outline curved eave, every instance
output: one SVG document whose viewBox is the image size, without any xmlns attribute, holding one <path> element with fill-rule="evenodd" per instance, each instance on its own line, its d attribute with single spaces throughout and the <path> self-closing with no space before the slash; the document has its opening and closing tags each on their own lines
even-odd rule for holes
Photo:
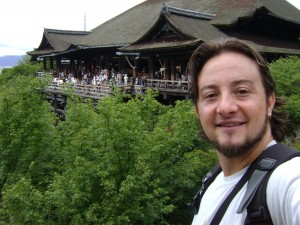
<svg viewBox="0 0 300 225">
<path fill-rule="evenodd" d="M 271 12 L 269 12 L 268 15 L 274 17 L 278 19 L 283 20 L 290 23 L 297 24 L 295 25 L 300 25 L 300 22 L 298 21 L 293 20 L 282 17 Z"/>
<path fill-rule="evenodd" d="M 121 47 L 125 46 L 125 44 L 123 45 L 115 45 L 91 46 L 70 46 L 70 48 L 64 51 L 47 50 L 43 51 L 33 51 L 27 52 L 28 55 L 37 57 L 42 58 L 59 56 L 60 55 L 67 54 L 75 52 L 84 50 L 97 49 L 104 49 L 113 48 L 117 49 Z"/>
<path fill-rule="evenodd" d="M 43 50 L 44 43 L 47 42 L 49 43 L 51 48 L 54 50 L 55 48 L 51 42 L 47 37 L 45 33 L 43 33 L 42 42 L 41 40 L 40 44 L 36 50 L 39 51 L 39 50 Z"/>
<path fill-rule="evenodd" d="M 29 54 L 29 55 L 34 56 L 40 58 L 44 58 L 53 57 L 61 55 L 70 53 L 78 50 L 76 49 L 72 51 L 73 50 L 71 50 L 59 52 L 51 51 L 53 52 L 39 52 L 39 54 L 35 54 L 33 55 Z"/>
<path fill-rule="evenodd" d="M 172 28 L 181 35 L 188 39 L 195 39 L 195 37 L 188 34 L 182 31 L 178 25 L 174 23 L 175 22 L 170 19 L 172 17 L 169 17 L 165 12 L 161 12 L 164 14 L 164 18 L 168 21 Z"/>
<path fill-rule="evenodd" d="M 220 17 L 217 17 L 211 21 L 211 24 L 221 29 L 226 29 L 235 27 L 236 25 L 237 24 L 242 21 L 249 21 L 258 14 L 263 11 L 265 11 L 265 15 L 269 16 L 291 23 L 298 25 L 300 24 L 300 22 L 295 20 L 289 19 L 279 15 L 271 11 L 268 7 L 264 6 L 262 6 L 255 9 L 256 10 L 251 10 L 247 13 L 241 16 L 233 17 L 232 16 L 231 20 L 227 20 L 227 22 L 225 22 L 223 17 L 219 18 Z"/>
<path fill-rule="evenodd" d="M 297 55 L 300 56 L 300 50 L 296 49 L 283 48 L 275 47 L 264 46 L 256 44 L 255 45 L 258 50 L 258 51 L 266 53 L 283 54 L 293 55 Z"/>
<path fill-rule="evenodd" d="M 35 56 L 38 57 L 40 55 L 44 55 L 48 54 L 46 55 L 51 54 L 56 52 L 53 50 L 37 50 L 39 51 L 35 50 L 34 51 L 30 51 L 26 52 L 27 54 L 31 56 Z"/>
<path fill-rule="evenodd" d="M 128 45 L 126 44 L 118 44 L 114 45 L 105 45 L 89 46 L 81 46 L 81 49 L 99 49 L 104 48 L 102 49 L 106 48 L 104 49 L 111 48 L 118 48 Z"/>
<path fill-rule="evenodd" d="M 131 44 L 133 45 L 138 44 L 146 40 L 156 29 L 159 25 L 164 18 L 176 32 L 184 37 L 188 39 L 192 39 L 195 38 L 191 36 L 185 33 L 184 33 L 169 19 L 165 12 L 161 12 L 159 17 L 152 27 L 141 37 L 132 43 Z"/>
<path fill-rule="evenodd" d="M 175 50 L 185 48 L 190 48 L 198 44 L 203 41 L 200 39 L 196 39 L 192 40 L 184 41 L 171 42 L 151 43 L 146 43 L 131 45 L 118 49 L 124 52 L 142 52 L 146 51 L 163 50 Z"/>
</svg>

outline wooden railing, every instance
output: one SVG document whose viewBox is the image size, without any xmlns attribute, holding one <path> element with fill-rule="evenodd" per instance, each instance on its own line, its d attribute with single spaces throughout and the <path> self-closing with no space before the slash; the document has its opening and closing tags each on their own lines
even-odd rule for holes
<svg viewBox="0 0 300 225">
<path fill-rule="evenodd" d="M 102 97 L 107 96 L 113 94 L 114 88 L 118 88 L 118 90 L 127 94 L 143 94 L 147 89 L 151 89 L 158 90 L 159 92 L 189 93 L 189 81 L 160 80 L 152 79 L 147 79 L 144 85 L 113 85 L 104 84 L 102 85 L 95 85 L 75 84 L 60 82 L 53 82 L 49 84 L 45 91 L 50 93 L 67 94 L 70 89 L 74 91 L 74 93 L 80 95 L 84 97 L 88 97 L 97 99 L 101 99 Z"/>
<path fill-rule="evenodd" d="M 37 71 L 36 70 L 36 75 L 37 77 L 41 77 L 47 75 L 48 75 L 52 76 L 53 74 L 53 72 Z"/>
<path fill-rule="evenodd" d="M 54 82 L 53 82 L 46 88 L 46 92 L 54 92 L 63 94 L 67 94 L 70 89 L 74 91 L 74 93 L 85 97 L 97 98 L 98 99 L 102 98 L 103 96 L 107 96 L 113 94 L 114 88 L 118 88 L 119 92 L 124 92 L 128 94 L 131 94 L 132 88 L 130 85 L 113 85 L 115 86 L 109 85 L 94 85 L 74 84 Z"/>
<path fill-rule="evenodd" d="M 162 90 L 170 90 L 175 91 L 173 90 L 182 91 L 188 91 L 190 87 L 190 85 L 188 81 L 184 81 L 166 80 L 148 79 L 146 81 L 146 87 L 148 88 Z"/>
</svg>

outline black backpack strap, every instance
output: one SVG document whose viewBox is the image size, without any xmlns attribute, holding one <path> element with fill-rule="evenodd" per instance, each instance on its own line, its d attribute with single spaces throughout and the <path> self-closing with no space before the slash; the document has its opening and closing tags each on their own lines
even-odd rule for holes
<svg viewBox="0 0 300 225">
<path fill-rule="evenodd" d="M 285 145 L 281 144 L 276 144 L 271 146 L 264 151 L 259 158 L 259 161 L 256 169 L 253 173 L 248 183 L 247 189 L 245 194 L 238 209 L 237 213 L 242 213 L 247 207 L 247 215 L 246 219 L 245 224 L 249 224 L 264 225 L 273 224 L 271 218 L 267 205 L 266 198 L 266 190 L 268 181 L 273 171 L 281 164 L 295 157 L 300 156 L 300 151 L 290 148 Z"/>
<path fill-rule="evenodd" d="M 275 166 L 277 160 L 268 158 L 263 158 L 258 164 L 257 168 L 256 168 L 251 177 L 248 183 L 246 191 L 240 204 L 237 211 L 238 214 L 242 213 L 248 206 L 252 200 L 257 189 L 262 181 L 271 169 Z"/>
<path fill-rule="evenodd" d="M 219 225 L 227 209 L 231 202 L 238 192 L 239 192 L 249 179 L 249 178 L 255 169 L 256 167 L 257 162 L 256 161 L 250 165 L 246 172 L 238 182 L 230 193 L 221 205 L 217 211 L 213 219 L 210 224 L 211 225 Z"/>
<path fill-rule="evenodd" d="M 210 225 L 215 225 L 219 224 L 232 200 L 248 180 L 249 180 L 244 198 L 242 200 L 237 213 L 242 213 L 247 207 L 247 215 L 245 224 L 267 225 L 272 224 L 272 221 L 267 207 L 266 198 L 266 189 L 268 180 L 272 172 L 276 167 L 292 158 L 300 155 L 300 151 L 293 149 L 281 144 L 275 144 L 266 149 L 251 165 L 243 176 L 225 200 L 219 208 Z M 221 171 L 220 165 L 216 165 L 202 180 L 202 186 L 194 198 L 193 203 L 189 205 L 193 210 L 195 215 L 198 213 L 200 205 L 201 199 L 209 185 L 213 182 L 216 177 Z"/>
<path fill-rule="evenodd" d="M 192 203 L 188 205 L 193 211 L 194 215 L 197 215 L 199 210 L 201 200 L 205 192 L 210 184 L 214 181 L 217 176 L 222 170 L 219 164 L 216 164 L 211 171 L 210 171 L 202 178 L 202 182 L 201 186 L 199 190 L 195 196 Z"/>
</svg>

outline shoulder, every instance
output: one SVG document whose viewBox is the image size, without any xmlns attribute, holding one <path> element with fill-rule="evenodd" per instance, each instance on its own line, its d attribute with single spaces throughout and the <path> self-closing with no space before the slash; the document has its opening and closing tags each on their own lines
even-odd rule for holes
<svg viewBox="0 0 300 225">
<path fill-rule="evenodd" d="M 299 157 L 295 157 L 282 164 L 276 168 L 270 177 L 267 188 L 267 191 L 273 191 L 277 190 L 280 191 L 285 190 L 289 190 L 292 184 L 299 184 L 298 188 L 300 189 L 300 156 Z"/>
<path fill-rule="evenodd" d="M 283 163 L 275 169 L 270 178 L 270 182 L 272 179 L 273 183 L 275 181 L 283 182 L 284 181 L 288 181 L 294 177 L 295 178 L 300 178 L 300 155 L 297 157 L 295 157 Z"/>
<path fill-rule="evenodd" d="M 272 219 L 275 223 L 273 224 L 282 224 L 280 225 L 289 224 L 300 224 L 300 167 L 300 157 L 295 157 L 277 167 L 274 171 L 270 177 L 267 187 L 267 202 L 268 206 Z"/>
</svg>

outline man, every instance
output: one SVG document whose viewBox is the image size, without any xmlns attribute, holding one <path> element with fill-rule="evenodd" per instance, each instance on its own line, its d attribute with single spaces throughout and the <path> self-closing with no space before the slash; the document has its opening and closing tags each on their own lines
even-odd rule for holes
<svg viewBox="0 0 300 225">
<path fill-rule="evenodd" d="M 247 43 L 234 39 L 221 39 L 202 44 L 196 50 L 191 58 L 189 65 L 189 71 L 192 76 L 192 99 L 195 105 L 195 110 L 205 135 L 211 143 L 215 146 L 218 158 L 222 171 L 208 188 L 201 199 L 200 208 L 193 221 L 193 225 L 210 225 L 218 209 L 249 167 L 266 148 L 283 140 L 287 131 L 286 114 L 279 109 L 284 103 L 281 99 L 275 96 L 275 86 L 266 63 L 260 54 Z M 282 225 L 300 225 L 300 157 L 296 157 L 278 166 L 270 177 L 267 187 L 267 203 L 273 224 Z M 233 225 L 244 224 L 247 214 L 246 209 L 238 215 L 237 210 L 246 190 L 246 183 L 232 200 L 225 212 L 220 224 Z"/>
</svg>

